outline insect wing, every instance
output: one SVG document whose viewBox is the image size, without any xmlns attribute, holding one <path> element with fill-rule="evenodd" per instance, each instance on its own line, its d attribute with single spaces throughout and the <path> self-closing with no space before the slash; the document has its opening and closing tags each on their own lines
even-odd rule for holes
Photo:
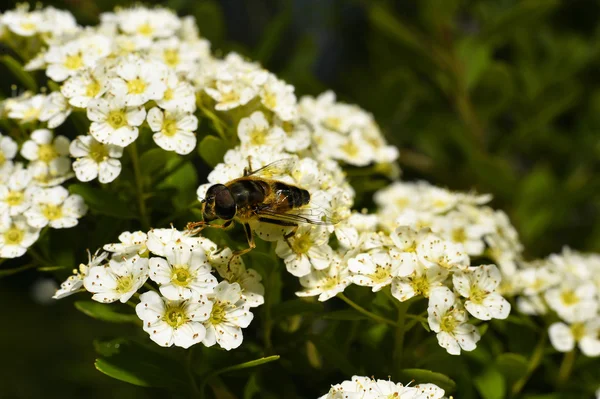
<svg viewBox="0 0 600 399">
<path fill-rule="evenodd" d="M 292 172 L 296 164 L 296 158 L 286 158 L 276 161 L 272 162 L 263 167 L 252 171 L 248 171 L 247 176 L 251 176 L 262 177 L 272 179 L 275 177 L 282 176 L 290 175 Z"/>
<path fill-rule="evenodd" d="M 338 224 L 325 209 L 313 208 L 304 208 L 296 209 L 285 212 L 278 212 L 267 208 L 265 209 L 261 209 L 256 212 L 257 216 L 297 225 L 298 224 L 330 225 Z"/>
</svg>

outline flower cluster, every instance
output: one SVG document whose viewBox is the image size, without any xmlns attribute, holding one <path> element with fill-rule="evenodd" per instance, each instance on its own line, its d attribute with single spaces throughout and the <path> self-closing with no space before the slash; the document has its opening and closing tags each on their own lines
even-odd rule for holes
<svg viewBox="0 0 600 399">
<path fill-rule="evenodd" d="M 421 181 L 415 183 L 398 181 L 376 193 L 374 199 L 379 208 L 378 212 L 382 229 L 392 231 L 397 225 L 410 226 L 416 229 L 428 228 L 444 239 L 461 245 L 469 256 L 487 258 L 499 265 L 503 273 L 510 274 L 517 268 L 517 262 L 522 259 L 522 247 L 515 229 L 504 212 L 484 205 L 491 200 L 491 195 L 478 195 L 452 191 Z"/>
<path fill-rule="evenodd" d="M 60 185 L 71 175 L 71 162 L 68 156 L 69 140 L 63 136 L 54 136 L 52 132 L 46 129 L 37 129 L 32 132 L 29 138 L 20 147 L 12 138 L 0 134 L 0 258 L 13 258 L 23 256 L 28 248 L 38 240 L 41 230 L 46 227 L 55 229 L 72 227 L 78 224 L 78 219 L 87 213 L 87 206 L 79 195 L 69 193 L 67 189 Z M 16 159 L 19 154 L 26 163 Z"/>
<path fill-rule="evenodd" d="M 548 332 L 551 342 L 555 349 L 561 352 L 571 352 L 577 344 L 583 354 L 591 357 L 600 356 L 600 255 L 579 253 L 568 248 L 564 248 L 561 254 L 554 254 L 545 259 L 523 263 L 522 268 L 508 278 L 508 287 L 513 295 L 519 295 L 516 306 L 520 312 L 530 315 L 556 315 L 552 320 L 558 319 L 549 326 Z"/>
<path fill-rule="evenodd" d="M 254 317 L 250 309 L 264 303 L 264 290 L 260 275 L 252 269 L 247 269 L 241 259 L 237 258 L 230 262 L 231 251 L 227 249 L 218 251 L 214 243 L 204 237 L 193 237 L 172 228 L 168 229 L 154 229 L 148 232 L 124 232 L 119 237 L 120 242 L 103 246 L 105 252 L 91 256 L 87 265 L 82 265 L 61 286 L 54 297 L 59 299 L 80 291 L 87 291 L 93 294 L 92 299 L 102 303 L 127 302 L 144 286 L 151 289 L 140 295 L 136 308 L 137 315 L 143 322 L 143 328 L 157 344 L 168 347 L 173 345 L 186 348 L 200 342 L 207 346 L 218 345 L 227 350 L 237 348 L 243 341 L 242 328 L 247 328 Z M 212 274 L 213 268 L 217 269 L 221 282 Z"/>
<path fill-rule="evenodd" d="M 332 386 L 329 392 L 318 399 L 334 399 L 357 398 L 364 399 L 385 399 L 389 398 L 406 399 L 440 399 L 444 397 L 445 391 L 436 385 L 431 383 L 419 384 L 413 386 L 405 385 L 387 380 L 376 380 L 372 378 L 360 376 L 353 376 L 352 379 Z"/>
</svg>

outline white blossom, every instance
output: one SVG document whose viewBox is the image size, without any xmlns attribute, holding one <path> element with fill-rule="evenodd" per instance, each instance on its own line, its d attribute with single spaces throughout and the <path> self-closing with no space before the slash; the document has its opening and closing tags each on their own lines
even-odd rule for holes
<svg viewBox="0 0 600 399">
<path fill-rule="evenodd" d="M 198 126 L 198 121 L 197 117 L 190 113 L 178 111 L 162 111 L 157 106 L 148 111 L 147 120 L 150 127 L 154 133 L 153 138 L 156 144 L 160 147 L 168 151 L 174 151 L 180 155 L 184 155 L 188 154 L 196 148 L 196 138 L 195 131 Z"/>
<path fill-rule="evenodd" d="M 123 303 L 127 302 L 147 280 L 148 276 L 148 259 L 134 255 L 133 257 L 121 260 L 111 259 L 107 264 L 89 269 L 87 274 L 83 279 L 85 289 L 93 294 L 92 299 L 99 302 L 108 303 L 114 302 L 118 300 Z"/>
<path fill-rule="evenodd" d="M 41 228 L 47 225 L 53 228 L 69 228 L 77 225 L 78 219 L 85 215 L 88 209 L 82 197 L 76 194 L 71 194 L 62 186 L 37 190 L 32 197 L 32 206 L 25 213 L 28 222 L 32 227 Z"/>
<path fill-rule="evenodd" d="M 140 303 L 136 305 L 136 313 L 143 322 L 143 329 L 149 334 L 150 338 L 160 346 L 169 347 L 173 345 L 186 348 L 203 341 L 206 334 L 206 330 L 203 324 L 209 317 L 211 313 L 212 303 L 204 297 L 172 301 L 162 297 L 153 290 L 140 295 Z"/>
<path fill-rule="evenodd" d="M 77 158 L 72 165 L 73 169 L 78 180 L 85 182 L 90 181 L 96 178 L 102 183 L 108 183 L 114 181 L 119 175 L 121 171 L 121 163 L 119 160 L 123 152 L 123 148 L 112 144 L 104 144 L 98 141 L 90 135 L 86 136 L 79 136 L 70 143 L 70 155 Z"/>
</svg>

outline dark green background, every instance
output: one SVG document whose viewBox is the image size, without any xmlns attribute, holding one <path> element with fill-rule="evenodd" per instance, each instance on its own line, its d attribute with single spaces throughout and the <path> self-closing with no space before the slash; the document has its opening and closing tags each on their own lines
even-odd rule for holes
<svg viewBox="0 0 600 399">
<path fill-rule="evenodd" d="M 342 101 L 355 103 L 373 113 L 389 141 L 401 149 L 400 163 L 405 180 L 423 179 L 448 188 L 494 193 L 494 206 L 506 210 L 520 233 L 528 259 L 559 251 L 563 245 L 589 251 L 600 250 L 600 92 L 598 83 L 600 79 L 600 6 L 597 1 L 517 0 L 475 1 L 442 0 L 398 1 L 344 1 L 314 0 L 278 1 L 201 1 L 173 0 L 159 3 L 175 9 L 181 15 L 195 15 L 202 34 L 210 39 L 217 54 L 234 50 L 256 60 L 295 86 L 297 96 L 333 89 Z M 93 367 L 93 339 L 134 332 L 135 327 L 117 327 L 93 320 L 74 310 L 70 299 L 47 305 L 36 304 L 30 295 L 32 284 L 42 277 L 33 271 L 0 280 L 0 301 L 3 310 L 0 328 L 0 398 L 69 397 L 159 397 L 164 393 L 129 386 L 99 374 Z M 45 2 L 72 11 L 80 23 L 96 23 L 98 13 L 129 2 L 74 0 Z M 320 382 L 310 389 L 325 392 L 328 386 Z M 73 244 L 79 249 L 87 247 L 82 238 Z M 356 186 L 366 187 L 368 181 L 354 180 Z M 81 250 L 75 255 L 78 261 L 84 260 Z M 13 6 L 6 0 L 1 7 Z"/>
</svg>

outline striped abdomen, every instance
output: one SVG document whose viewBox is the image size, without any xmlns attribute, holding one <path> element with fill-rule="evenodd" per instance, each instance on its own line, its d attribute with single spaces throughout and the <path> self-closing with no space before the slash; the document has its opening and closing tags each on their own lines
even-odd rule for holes
<svg viewBox="0 0 600 399">
<path fill-rule="evenodd" d="M 270 186 L 274 193 L 274 201 L 277 211 L 284 212 L 291 209 L 298 208 L 309 203 L 310 201 L 310 195 L 308 191 L 304 189 L 291 185 L 276 181 Z"/>
<path fill-rule="evenodd" d="M 256 179 L 257 178 L 239 178 L 227 185 L 232 194 L 238 209 L 261 207 L 262 208 L 267 207 L 273 211 L 284 212 L 288 210 L 300 207 L 309 203 L 310 199 L 310 195 L 308 191 L 292 185 L 277 181 Z"/>
</svg>

